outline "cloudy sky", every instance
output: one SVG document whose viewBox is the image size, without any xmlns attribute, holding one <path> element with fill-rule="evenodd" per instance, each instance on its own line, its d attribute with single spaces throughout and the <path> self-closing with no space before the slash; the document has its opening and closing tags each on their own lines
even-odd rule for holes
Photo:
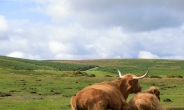
<svg viewBox="0 0 184 110">
<path fill-rule="evenodd" d="M 180 59 L 184 60 L 184 1 L 182 0 L 0 0 L 0 55 L 23 58 L 30 59 L 43 60 L 66 59 L 70 60 L 91 59 L 124 58 L 140 58 L 163 59 Z"/>
</svg>

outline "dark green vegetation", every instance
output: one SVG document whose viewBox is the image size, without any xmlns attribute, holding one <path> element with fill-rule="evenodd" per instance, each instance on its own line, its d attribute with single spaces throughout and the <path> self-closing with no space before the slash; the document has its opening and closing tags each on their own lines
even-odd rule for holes
<svg viewBox="0 0 184 110">
<path fill-rule="evenodd" d="M 24 59 L 14 58 L 2 56 L 0 56 L 0 68 L 16 70 L 46 70 L 63 71 L 80 70 L 82 71 L 95 67 L 95 65 L 76 64 L 62 63 L 53 62 L 45 61 L 30 60 Z"/>
<path fill-rule="evenodd" d="M 184 110 L 183 100 L 184 102 L 184 78 L 182 78 L 184 75 L 184 61 L 174 60 L 154 60 L 132 59 L 122 59 L 102 60 L 66 61 L 41 61 L 13 58 L 1 56 L 0 57 L 0 109 L 5 110 L 71 110 L 70 105 L 70 99 L 72 95 L 73 95 L 83 88 L 89 85 L 100 82 L 105 81 L 111 81 L 117 78 L 117 72 L 114 67 L 118 68 L 124 73 L 132 73 L 138 75 L 143 74 L 150 67 L 150 72 L 148 77 L 139 81 L 144 90 L 152 86 L 156 86 L 160 88 L 161 92 L 161 102 L 164 107 L 178 108 L 174 110 Z M 164 99 L 170 99 L 172 102 L 163 102 Z"/>
<path fill-rule="evenodd" d="M 74 64 L 84 64 L 97 65 L 100 67 L 94 71 L 97 71 L 111 73 L 115 75 L 117 72 L 115 68 L 113 67 L 115 67 L 121 70 L 123 74 L 124 73 L 133 73 L 139 75 L 143 74 L 146 71 L 150 68 L 151 72 L 150 70 L 149 76 L 156 75 L 166 76 L 170 74 L 172 74 L 175 76 L 184 75 L 184 61 L 176 60 L 164 60 L 146 59 L 109 59 L 105 60 L 91 60 L 77 61 L 79 60 L 73 61 L 66 61 L 68 60 L 60 61 L 54 61 L 57 62 L 67 63 Z"/>
</svg>

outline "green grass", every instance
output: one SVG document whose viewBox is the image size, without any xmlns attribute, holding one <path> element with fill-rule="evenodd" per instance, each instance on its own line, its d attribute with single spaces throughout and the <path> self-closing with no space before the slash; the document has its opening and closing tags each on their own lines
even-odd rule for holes
<svg viewBox="0 0 184 110">
<path fill-rule="evenodd" d="M 5 94 L 10 94 L 11 96 L 0 97 L 0 109 L 7 110 L 71 110 L 70 104 L 70 100 L 71 96 L 75 94 L 82 89 L 87 86 L 96 83 L 104 81 L 111 81 L 116 79 L 118 74 L 115 67 L 121 70 L 122 74 L 131 73 L 136 75 L 140 75 L 146 72 L 149 67 L 150 69 L 149 76 L 160 76 L 163 78 L 144 78 L 139 81 L 144 91 L 151 86 L 155 86 L 160 88 L 161 92 L 161 104 L 165 107 L 178 108 L 174 110 L 180 110 L 184 109 L 183 100 L 184 102 L 184 78 L 167 78 L 167 74 L 179 75 L 184 76 L 184 61 L 174 60 L 159 60 L 127 59 L 117 59 L 95 60 L 83 60 L 45 61 L 40 61 L 21 59 L 0 56 L 0 95 Z M 97 77 L 77 76 L 79 77 L 62 77 L 62 74 L 69 74 L 75 70 L 81 70 L 82 67 L 83 71 L 90 75 L 93 74 Z M 163 100 L 168 98 L 172 100 L 172 102 L 163 102 Z M 87 70 L 97 66 L 100 67 L 90 71 Z M 106 75 L 114 76 L 112 77 L 103 77 Z M 66 67 L 67 65 L 67 69 L 60 69 Z M 59 70 L 59 65 L 61 67 Z M 129 100 L 132 96 L 131 94 Z"/>
<path fill-rule="evenodd" d="M 71 110 L 70 106 L 70 100 L 71 96 L 75 94 L 83 88 L 89 85 L 100 82 L 105 81 L 111 81 L 116 79 L 118 77 L 105 77 L 101 76 L 97 77 L 61 77 L 58 75 L 27 75 L 7 73 L 5 74 L 0 71 L 1 74 L 0 79 L 1 77 L 0 84 L 0 92 L 5 93 L 9 93 L 13 96 L 4 97 L 0 97 L 0 109 L 9 110 L 63 110 L 63 109 L 67 110 Z M 161 90 L 161 104 L 165 107 L 180 108 L 184 108 L 183 102 L 184 98 L 184 87 L 183 82 L 184 84 L 184 79 L 182 78 L 163 78 L 159 79 L 155 78 L 146 78 L 139 81 L 141 85 L 143 90 L 145 90 L 154 85 L 155 86 L 160 88 Z M 165 99 L 168 98 L 172 100 L 172 102 L 163 102 L 163 99 Z M 129 98 L 131 98 L 131 94 Z"/>
</svg>

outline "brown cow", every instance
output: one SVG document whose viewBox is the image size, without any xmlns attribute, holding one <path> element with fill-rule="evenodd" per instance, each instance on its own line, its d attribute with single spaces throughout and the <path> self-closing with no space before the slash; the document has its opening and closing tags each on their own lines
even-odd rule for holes
<svg viewBox="0 0 184 110">
<path fill-rule="evenodd" d="M 122 76 L 120 71 L 118 69 L 119 76 L 120 78 L 111 82 L 103 82 L 89 86 L 80 91 L 74 96 L 71 99 L 71 105 L 73 110 L 110 110 L 108 109 L 115 110 L 127 110 L 129 107 L 128 103 L 126 102 L 126 98 L 127 100 L 129 94 L 134 93 L 140 92 L 141 90 L 141 88 L 138 83 L 138 79 L 144 78 L 148 73 L 149 71 L 146 72 L 143 76 L 137 77 L 131 74 L 127 74 L 123 76 Z"/>
<path fill-rule="evenodd" d="M 150 87 L 150 89 L 149 89 L 144 92 L 137 93 L 131 100 L 130 98 L 129 105 L 131 109 L 132 110 L 173 110 L 169 108 L 165 108 L 161 106 L 160 101 L 160 92 L 158 88 L 154 87 Z"/>
</svg>

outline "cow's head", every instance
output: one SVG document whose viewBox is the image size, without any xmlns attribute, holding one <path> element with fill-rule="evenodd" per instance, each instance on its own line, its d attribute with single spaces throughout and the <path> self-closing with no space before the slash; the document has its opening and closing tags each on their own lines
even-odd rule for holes
<svg viewBox="0 0 184 110">
<path fill-rule="evenodd" d="M 141 91 L 141 87 L 138 82 L 138 80 L 143 78 L 148 74 L 149 70 L 143 75 L 138 77 L 134 75 L 130 74 L 127 74 L 122 76 L 121 72 L 117 69 L 118 73 L 119 73 L 119 77 L 118 79 L 121 83 L 119 87 L 120 87 L 120 92 L 121 90 L 122 94 L 124 94 L 126 100 L 127 96 L 128 98 L 128 94 L 140 92 Z"/>
<path fill-rule="evenodd" d="M 151 87 L 147 90 L 145 91 L 152 94 L 154 94 L 160 101 L 160 92 L 158 88 L 156 87 Z"/>
</svg>

